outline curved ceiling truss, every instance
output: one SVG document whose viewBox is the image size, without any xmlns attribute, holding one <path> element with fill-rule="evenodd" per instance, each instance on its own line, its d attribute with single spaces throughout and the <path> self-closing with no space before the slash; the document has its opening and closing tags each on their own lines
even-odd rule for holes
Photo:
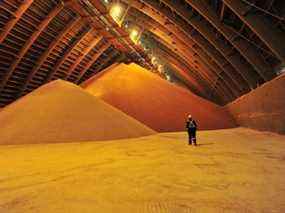
<svg viewBox="0 0 285 213">
<path fill-rule="evenodd" d="M 285 4 L 283 0 L 120 0 L 129 7 L 125 19 L 136 23 L 156 45 L 156 52 L 166 60 L 178 79 L 194 92 L 199 95 L 220 104 L 225 104 L 235 99 L 277 76 L 278 71 L 285 63 Z M 0 107 L 10 103 L 49 81 L 60 78 L 79 84 L 113 63 L 120 61 L 134 61 L 148 68 L 153 69 L 149 59 L 143 48 L 133 43 L 125 30 L 117 25 L 112 19 L 108 13 L 106 2 L 97 0 L 26 0 L 22 1 L 14 0 L 2 0 L 0 6 Z"/>
</svg>

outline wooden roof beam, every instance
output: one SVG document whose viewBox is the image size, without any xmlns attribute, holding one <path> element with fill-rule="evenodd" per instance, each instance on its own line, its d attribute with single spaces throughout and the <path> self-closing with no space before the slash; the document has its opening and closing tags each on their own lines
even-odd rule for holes
<svg viewBox="0 0 285 213">
<path fill-rule="evenodd" d="M 96 61 L 101 55 L 106 50 L 112 45 L 110 44 L 112 43 L 108 42 L 103 45 L 102 45 L 98 51 L 92 58 L 81 72 L 77 78 L 75 82 L 76 83 L 80 82 L 81 79 L 84 75 Z"/>
<path fill-rule="evenodd" d="M 186 61 L 193 64 L 196 62 L 194 61 L 198 62 L 199 69 L 201 69 L 200 71 L 206 74 L 208 78 L 217 78 L 216 73 L 211 70 L 207 65 L 202 65 L 203 63 L 200 57 L 195 52 L 194 53 L 192 48 L 187 48 L 187 44 L 183 43 L 178 37 L 166 28 L 153 20 L 152 18 L 148 17 L 143 17 L 139 14 L 134 14 L 137 18 L 137 16 L 140 17 L 135 19 L 136 23 L 140 22 L 141 26 L 143 25 L 144 26 L 148 25 L 147 27 L 149 31 L 155 35 L 163 40 L 170 48 L 171 49 L 177 50 L 180 54 L 185 60 Z M 148 23 L 146 24 L 143 23 Z"/>
<path fill-rule="evenodd" d="M 159 53 L 161 55 L 166 58 L 168 62 L 172 62 L 174 64 L 178 67 L 182 66 L 181 65 L 181 61 L 178 62 L 176 58 L 170 53 L 163 49 L 161 45 L 159 49 L 158 47 L 157 50 Z M 200 72 L 199 74 L 203 80 L 204 81 L 207 83 L 207 87 L 214 89 L 214 82 L 203 73 Z M 193 81 L 195 78 L 192 77 L 189 72 L 187 73 L 184 68 L 184 70 L 184 72 L 180 72 L 179 74 L 185 77 L 186 77 L 187 74 L 188 78 L 185 79 L 191 80 L 192 86 L 195 81 L 196 83 L 196 85 L 195 85 L 197 88 L 197 80 Z M 195 68 L 193 68 L 190 64 L 190 68 L 189 65 L 187 67 L 195 73 Z M 204 95 L 208 96 L 206 92 L 206 95 L 204 92 Z M 222 94 L 218 93 L 219 96 L 222 96 L 220 95 Z M 183 70 L 183 69 L 181 69 L 177 71 L 179 71 Z M 192 79 L 189 79 L 190 75 Z"/>
<path fill-rule="evenodd" d="M 201 35 L 198 35 L 194 38 L 192 34 L 192 30 L 187 27 L 184 22 L 182 23 L 180 19 L 175 19 L 171 14 L 163 13 L 158 9 L 142 3 L 140 1 L 134 0 L 130 2 L 130 0 L 123 0 L 125 3 L 131 3 L 131 6 L 142 12 L 148 16 L 154 18 L 156 22 L 157 22 L 161 25 L 165 26 L 182 41 L 187 45 L 189 49 L 193 48 L 198 45 L 200 48 L 218 64 L 221 70 L 224 70 L 239 87 L 243 91 L 249 91 L 248 83 L 244 80 L 240 74 L 240 70 L 235 70 L 230 63 L 225 65 L 223 57 L 219 52 L 210 45 L 208 41 L 204 39 Z M 205 41 L 200 42 L 201 38 Z"/>
<path fill-rule="evenodd" d="M 239 0 L 223 0 L 224 4 L 225 4 L 257 35 L 267 46 L 276 56 L 278 58 L 283 62 L 285 62 L 285 33 L 280 31 L 273 26 L 266 18 L 263 14 L 255 13 L 245 12 L 248 11 L 248 5 Z"/>
<path fill-rule="evenodd" d="M 39 70 L 49 56 L 60 42 L 65 36 L 71 32 L 73 28 L 79 24 L 81 20 L 79 17 L 75 17 L 74 19 L 70 21 L 62 31 L 62 32 L 57 35 L 57 36 L 52 42 L 49 46 L 41 56 L 36 63 L 36 64 L 32 69 L 29 74 L 23 85 L 20 89 L 18 95 L 19 96 L 21 96 L 26 89 L 28 85 L 35 75 Z"/>
<path fill-rule="evenodd" d="M 251 67 L 247 66 L 239 55 L 235 54 L 230 54 L 232 53 L 231 48 L 218 38 L 216 37 L 215 32 L 211 30 L 201 18 L 197 16 L 194 16 L 193 12 L 186 9 L 180 5 L 177 5 L 175 1 L 169 0 L 160 0 L 164 3 L 170 8 L 174 11 L 185 21 L 191 26 L 200 34 L 215 48 L 222 54 L 225 59 L 229 61 L 236 70 L 240 72 L 240 73 L 249 84 L 252 88 L 256 88 L 258 84 L 258 80 L 256 74 L 255 76 L 255 71 L 252 70 Z M 157 5 L 154 5 L 152 0 L 152 4 L 157 7 Z M 165 9 L 164 13 L 168 12 Z M 148 2 L 151 0 L 144 0 Z"/>
<path fill-rule="evenodd" d="M 38 38 L 40 35 L 52 20 L 62 9 L 63 7 L 63 5 L 59 4 L 52 10 L 42 22 L 37 29 L 26 42 L 20 51 L 18 56 L 13 62 L 10 66 L 9 71 L 5 74 L 0 83 L 0 92 L 4 88 L 7 82 L 12 75 L 16 68 L 18 66 L 22 59 L 28 51 L 29 49 L 32 45 Z"/>
<path fill-rule="evenodd" d="M 197 0 L 185 0 L 190 5 L 205 18 L 208 22 L 212 24 L 212 26 L 224 36 L 235 48 L 255 69 L 265 81 L 270 80 L 275 76 L 274 72 L 273 72 L 271 67 L 263 60 L 258 51 L 253 45 L 233 31 L 228 28 L 220 21 L 218 16 L 212 8 L 208 4 L 203 1 Z"/>
<path fill-rule="evenodd" d="M 222 5 L 220 15 L 220 21 L 223 21 L 225 12 L 226 11 L 226 7 L 224 3 L 222 1 L 221 3 Z"/>
<path fill-rule="evenodd" d="M 198 61 L 199 63 L 198 67 L 201 63 L 201 59 L 190 50 L 192 49 L 188 49 L 187 46 L 175 39 L 174 40 L 168 36 L 168 34 L 164 32 L 157 29 L 150 29 L 150 33 L 151 32 L 155 35 L 160 38 L 166 43 L 167 43 L 170 48 L 173 49 L 177 49 L 177 51 L 187 62 L 195 64 L 195 61 Z M 216 78 L 215 73 L 211 72 L 211 71 L 208 66 L 207 68 L 206 66 L 204 67 L 199 67 L 199 69 L 202 69 L 200 71 L 206 74 L 208 78 Z"/>
<path fill-rule="evenodd" d="M 54 76 L 59 69 L 64 63 L 66 60 L 70 55 L 75 48 L 88 36 L 90 36 L 90 34 L 94 33 L 94 29 L 90 28 L 89 29 L 82 33 L 80 36 L 73 44 L 69 46 L 67 51 L 65 53 L 59 60 L 53 68 L 52 72 L 50 72 L 45 81 L 45 82 L 49 82 Z"/>
<path fill-rule="evenodd" d="M 85 81 L 82 77 L 78 83 L 84 82 L 91 78 L 99 72 L 100 72 L 101 69 L 108 63 L 115 58 L 116 58 L 116 57 L 118 53 L 117 51 L 113 51 L 108 55 L 109 56 L 105 58 L 101 60 L 100 59 L 100 64 L 94 69 L 92 69 L 92 74 L 93 75 L 89 76 Z M 111 69 L 119 64 L 116 62 L 114 63 L 107 68 L 107 69 Z M 91 66 L 89 70 L 90 70 L 92 66 Z"/>
<path fill-rule="evenodd" d="M 222 78 L 222 76 L 218 75 L 219 70 L 218 66 L 210 66 L 208 65 L 216 63 L 211 61 L 210 57 L 205 57 L 206 54 L 200 55 L 200 53 L 197 53 L 193 47 L 188 45 L 188 43 L 185 43 L 173 33 L 157 22 L 151 17 L 143 17 L 147 15 L 136 14 L 133 10 L 131 15 L 127 16 L 135 19 L 136 23 L 138 22 L 142 22 L 144 26 L 147 26 L 148 30 L 154 34 L 159 38 L 161 38 L 163 43 L 175 52 L 179 52 L 180 56 L 184 58 L 185 61 L 192 64 L 192 66 L 198 66 L 199 71 L 206 74 L 207 79 L 213 78 L 215 82 L 217 78 Z M 236 97 L 241 93 L 237 90 L 235 86 L 229 85 L 227 84 L 229 90 L 233 90 L 232 93 Z M 195 64 L 196 61 L 199 64 Z M 217 70 L 212 70 L 215 68 Z"/>
<path fill-rule="evenodd" d="M 1 30 L 0 37 L 0 43 L 2 43 L 13 28 L 18 22 L 21 18 L 22 16 L 31 5 L 33 2 L 33 0 L 25 0 L 27 1 L 23 1 L 23 2 L 20 6 L 15 13 L 13 18 L 7 23 L 2 31 Z"/>
<path fill-rule="evenodd" d="M 66 75 L 63 79 L 68 79 L 68 78 L 72 73 L 74 70 L 86 56 L 89 52 L 93 50 L 94 47 L 95 49 L 95 46 L 104 38 L 101 36 L 97 36 L 97 37 L 93 39 L 93 40 L 89 45 L 83 52 L 80 56 L 76 58 L 76 60 L 71 66 L 68 71 Z"/>
</svg>

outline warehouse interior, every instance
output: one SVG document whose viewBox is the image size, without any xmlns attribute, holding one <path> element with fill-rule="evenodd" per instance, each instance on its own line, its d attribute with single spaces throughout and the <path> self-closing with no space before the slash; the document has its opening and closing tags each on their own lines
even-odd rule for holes
<svg viewBox="0 0 285 213">
<path fill-rule="evenodd" d="M 0 213 L 61 212 L 173 212 L 178 213 L 203 212 L 285 212 L 284 153 L 285 137 L 285 1 L 281 0 L 0 0 Z M 198 124 L 197 146 L 189 146 L 185 124 L 190 114 Z"/>
</svg>

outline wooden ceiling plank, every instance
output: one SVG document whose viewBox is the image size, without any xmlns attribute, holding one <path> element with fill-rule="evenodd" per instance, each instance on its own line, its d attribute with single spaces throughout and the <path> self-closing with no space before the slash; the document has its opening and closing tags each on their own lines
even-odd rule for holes
<svg viewBox="0 0 285 213">
<path fill-rule="evenodd" d="M 240 54 L 244 56 L 244 57 L 255 69 L 265 81 L 270 80 L 275 76 L 276 76 L 269 65 L 263 60 L 258 51 L 254 46 L 246 40 L 241 37 L 236 33 L 228 28 L 220 21 L 218 16 L 210 6 L 203 1 L 197 0 L 186 0 L 186 2 L 194 8 L 198 12 L 218 31 L 227 39 Z"/>
<path fill-rule="evenodd" d="M 86 56 L 91 50 L 92 52 L 92 49 L 96 47 L 96 45 L 102 41 L 103 37 L 101 36 L 97 36 L 99 37 L 94 38 L 92 42 L 89 45 L 83 52 L 79 57 L 77 57 L 76 61 L 72 64 L 68 71 L 66 75 L 63 79 L 68 79 L 68 78 L 72 73 L 74 70 Z"/>
<path fill-rule="evenodd" d="M 84 32 L 78 40 L 73 43 L 73 44 L 69 46 L 67 51 L 65 53 L 59 60 L 53 68 L 52 73 L 51 71 L 45 80 L 45 83 L 51 81 L 49 80 L 53 80 L 52 79 L 59 69 L 64 63 L 68 58 L 73 51 L 77 49 L 77 45 L 81 43 L 86 37 L 87 35 L 88 37 L 90 33 L 93 33 L 93 29 L 91 28 L 90 28 Z"/>
<path fill-rule="evenodd" d="M 58 34 L 58 35 L 49 46 L 36 63 L 36 64 L 32 69 L 23 85 L 20 89 L 18 95 L 19 96 L 21 96 L 26 89 L 29 84 L 35 75 L 39 70 L 42 66 L 46 60 L 54 50 L 56 47 L 62 40 L 81 20 L 79 17 L 75 17 L 72 21 L 68 23 L 62 32 Z"/>
<path fill-rule="evenodd" d="M 2 31 L 1 30 L 0 37 L 0 43 L 2 43 L 13 28 L 18 22 L 21 18 L 22 16 L 31 5 L 33 2 L 33 0 L 25 0 L 27 1 L 23 1 L 23 2 L 14 14 L 14 17 L 7 23 Z"/>
<path fill-rule="evenodd" d="M 76 83 L 80 82 L 81 79 L 84 75 L 96 61 L 101 55 L 101 54 L 111 46 L 111 44 L 112 43 L 108 42 L 103 45 L 102 45 L 98 51 L 92 58 L 85 67 L 80 73 L 75 82 Z"/>
<path fill-rule="evenodd" d="M 16 68 L 19 64 L 22 59 L 28 51 L 29 49 L 32 45 L 38 38 L 40 35 L 52 20 L 63 8 L 63 5 L 60 4 L 55 7 L 41 23 L 38 27 L 38 28 L 31 36 L 26 42 L 20 51 L 16 60 L 14 60 L 10 66 L 9 71 L 6 73 L 5 74 L 0 83 L 0 91 L 2 91 L 10 77 L 12 76 Z"/>
<path fill-rule="evenodd" d="M 245 14 L 246 9 L 247 11 L 248 5 L 239 0 L 223 0 L 226 5 L 259 37 L 276 56 L 277 57 L 283 62 L 285 62 L 285 33 L 277 30 L 266 18 L 265 16 L 257 13 L 251 13 L 249 12 Z"/>
</svg>

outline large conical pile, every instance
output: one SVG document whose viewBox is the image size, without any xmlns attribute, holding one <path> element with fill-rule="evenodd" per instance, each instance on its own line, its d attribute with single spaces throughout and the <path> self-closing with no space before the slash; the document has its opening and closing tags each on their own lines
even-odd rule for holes
<svg viewBox="0 0 285 213">
<path fill-rule="evenodd" d="M 58 80 L 45 85 L 3 109 L 0 114 L 0 144 L 16 144 L 39 143 L 74 142 L 84 141 L 105 140 L 135 137 L 146 136 L 154 133 L 154 131 L 118 110 L 86 92 L 76 85 L 64 81 Z"/>
<path fill-rule="evenodd" d="M 174 131 L 185 130 L 185 121 L 188 114 L 191 114 L 198 123 L 199 129 L 212 129 L 229 128 L 235 126 L 233 119 L 225 109 L 197 96 L 185 89 L 170 83 L 147 70 L 135 64 L 127 65 L 121 64 L 111 69 L 109 69 L 99 75 L 94 77 L 82 85 L 87 91 L 119 109 L 157 131 Z"/>
</svg>

